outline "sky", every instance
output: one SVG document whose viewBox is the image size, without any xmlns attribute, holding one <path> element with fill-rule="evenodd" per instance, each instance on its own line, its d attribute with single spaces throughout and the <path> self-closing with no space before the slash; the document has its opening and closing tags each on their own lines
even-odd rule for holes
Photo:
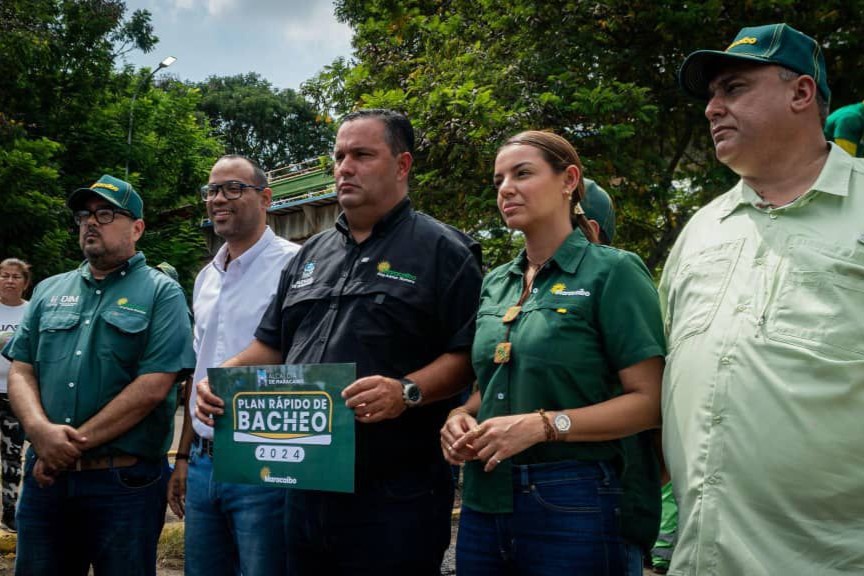
<svg viewBox="0 0 864 576">
<path fill-rule="evenodd" d="M 178 59 L 170 68 L 160 74 L 171 74 L 183 80 L 201 81 L 212 75 L 222 76 L 256 72 L 277 87 L 295 89 L 339 56 L 351 57 L 351 27 L 336 21 L 331 0 L 126 0 L 127 16 L 138 8 L 151 11 L 154 32 L 160 41 L 148 55 L 136 49 L 125 56 L 133 66 L 154 68 L 168 55 Z"/>
</svg>

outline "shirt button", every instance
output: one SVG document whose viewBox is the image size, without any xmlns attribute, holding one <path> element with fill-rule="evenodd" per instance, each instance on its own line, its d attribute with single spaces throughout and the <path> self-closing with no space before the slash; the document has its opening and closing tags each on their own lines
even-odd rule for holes
<svg viewBox="0 0 864 576">
<path fill-rule="evenodd" d="M 77 350 L 75 353 L 76 356 L 80 356 L 82 353 L 82 351 L 81 350 Z"/>
<path fill-rule="evenodd" d="M 737 306 L 736 309 L 738 312 L 742 312 L 746 311 L 748 307 L 745 305 L 741 304 Z"/>
<path fill-rule="evenodd" d="M 718 424 L 722 422 L 723 420 L 723 416 L 721 416 L 717 415 L 712 418 L 712 422 L 715 424 Z"/>
<path fill-rule="evenodd" d="M 341 275 L 342 278 L 347 278 L 349 273 L 347 272 L 349 271 L 343 271 Z"/>
<path fill-rule="evenodd" d="M 538 290 L 537 288 L 533 288 L 531 292 L 533 293 L 531 294 L 535 294 L 539 291 Z"/>
<path fill-rule="evenodd" d="M 125 271 L 121 271 L 120 275 L 123 276 L 127 275 L 126 274 L 126 272 Z"/>
<path fill-rule="evenodd" d="M 101 295 L 102 291 L 97 289 L 95 293 L 98 295 Z"/>
<path fill-rule="evenodd" d="M 754 260 L 754 264 L 758 266 L 760 266 L 764 264 L 764 258 L 757 258 Z"/>
<path fill-rule="evenodd" d="M 499 400 L 503 400 L 505 397 L 504 393 L 500 392 L 497 395 L 497 399 Z"/>
<path fill-rule="evenodd" d="M 731 360 L 729 357 L 725 356 L 721 358 L 721 363 L 725 365 L 727 365 L 731 364 Z"/>
<path fill-rule="evenodd" d="M 71 423 L 71 418 L 67 417 L 66 419 L 65 417 L 65 422 L 67 423 Z"/>
<path fill-rule="evenodd" d="M 769 218 L 773 220 L 776 220 L 777 216 L 776 214 L 772 212 L 772 213 L 769 214 Z"/>
<path fill-rule="evenodd" d="M 75 384 L 74 382 L 69 382 L 68 385 L 70 388 L 74 388 Z"/>
<path fill-rule="evenodd" d="M 89 325 L 90 324 L 90 320 L 88 319 L 84 321 L 85 326 L 86 325 Z"/>
</svg>

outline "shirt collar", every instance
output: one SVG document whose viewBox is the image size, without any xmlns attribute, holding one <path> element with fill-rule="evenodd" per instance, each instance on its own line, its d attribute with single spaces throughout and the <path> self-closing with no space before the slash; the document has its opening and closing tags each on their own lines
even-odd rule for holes
<svg viewBox="0 0 864 576">
<path fill-rule="evenodd" d="M 261 237 L 248 249 L 236 258 L 231 259 L 232 264 L 251 264 L 257 257 L 270 243 L 275 238 L 275 234 L 269 226 L 266 226 L 265 230 Z M 228 245 L 226 241 L 219 249 L 213 260 L 216 269 L 222 272 L 226 269 L 225 264 L 228 254 Z"/>
<path fill-rule="evenodd" d="M 831 141 L 828 157 L 817 179 L 808 192 L 813 191 L 844 197 L 848 196 L 849 186 L 854 160 L 835 144 Z M 728 193 L 723 200 L 719 215 L 721 220 L 727 217 L 739 207 L 745 205 L 754 205 L 763 201 L 758 194 L 741 179 Z"/>
<path fill-rule="evenodd" d="M 412 211 L 410 199 L 406 196 L 374 225 L 371 236 L 385 235 L 394 228 L 401 221 L 409 216 Z M 348 238 L 351 238 L 350 230 L 344 212 L 338 216 L 335 226 L 338 231 Z"/>
<path fill-rule="evenodd" d="M 554 261 L 560 269 L 570 274 L 574 274 L 585 255 L 585 250 L 589 243 L 583 232 L 576 227 L 568 236 L 555 252 L 550 261 Z M 519 254 L 511 263 L 508 268 L 508 272 L 512 274 L 523 275 L 527 258 L 524 248 Z"/>
<path fill-rule="evenodd" d="M 122 272 L 132 270 L 146 265 L 146 259 L 142 252 L 138 252 L 119 267 L 106 276 L 102 281 L 114 278 L 116 276 Z M 88 261 L 84 259 L 78 270 L 80 274 L 87 282 L 95 282 Z"/>
</svg>

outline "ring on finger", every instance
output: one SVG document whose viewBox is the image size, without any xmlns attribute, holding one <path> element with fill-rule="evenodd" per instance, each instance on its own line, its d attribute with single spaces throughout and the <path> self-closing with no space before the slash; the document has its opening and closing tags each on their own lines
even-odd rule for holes
<svg viewBox="0 0 864 576">
<path fill-rule="evenodd" d="M 502 462 L 502 460 L 498 458 L 493 458 L 493 462 L 494 461 L 496 465 L 500 465 Z"/>
</svg>

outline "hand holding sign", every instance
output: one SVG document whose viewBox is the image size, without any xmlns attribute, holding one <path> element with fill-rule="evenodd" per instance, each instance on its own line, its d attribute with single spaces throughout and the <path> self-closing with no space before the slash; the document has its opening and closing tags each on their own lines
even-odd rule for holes
<svg viewBox="0 0 864 576">
<path fill-rule="evenodd" d="M 395 418 L 402 414 L 406 408 L 403 398 L 403 386 L 399 380 L 376 375 L 362 378 L 357 380 L 345 389 L 342 394 L 346 407 L 354 411 L 357 420 L 366 423 L 373 423 Z"/>
</svg>

